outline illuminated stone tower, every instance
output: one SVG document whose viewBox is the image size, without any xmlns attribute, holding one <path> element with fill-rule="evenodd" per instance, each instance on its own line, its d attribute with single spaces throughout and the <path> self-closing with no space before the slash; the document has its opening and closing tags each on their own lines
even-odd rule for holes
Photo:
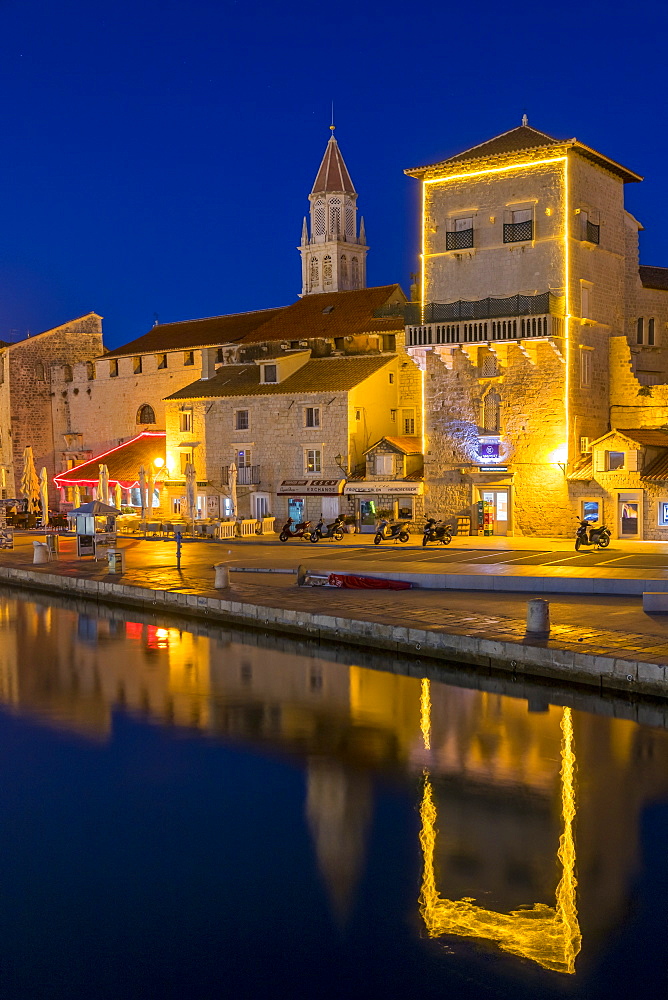
<svg viewBox="0 0 668 1000">
<path fill-rule="evenodd" d="M 302 295 L 317 293 L 360 289 L 366 287 L 366 258 L 367 250 L 363 217 L 357 230 L 357 195 L 333 132 L 335 126 L 330 126 L 332 134 L 327 146 L 310 195 L 310 235 L 306 217 L 303 222 L 300 250 L 302 261 Z"/>
</svg>

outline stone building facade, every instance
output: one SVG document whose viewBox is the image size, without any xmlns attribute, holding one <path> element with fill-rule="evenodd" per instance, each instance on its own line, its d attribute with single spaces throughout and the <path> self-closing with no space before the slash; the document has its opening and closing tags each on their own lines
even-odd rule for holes
<svg viewBox="0 0 668 1000">
<path fill-rule="evenodd" d="M 79 318 L 16 343 L 0 345 L 0 485 L 6 497 L 20 496 L 20 484 L 23 468 L 23 451 L 26 446 L 32 446 L 36 470 L 46 467 L 50 480 L 55 472 L 60 471 L 63 453 L 69 449 L 78 461 L 85 457 L 85 451 L 70 449 L 63 436 L 69 428 L 73 372 L 78 365 L 84 367 L 102 352 L 101 317 L 93 312 Z M 52 490 L 54 502 L 57 494 Z"/>
<path fill-rule="evenodd" d="M 202 379 L 171 395 L 166 402 L 168 489 L 175 510 L 184 492 L 186 463 L 192 462 L 196 468 L 200 509 L 224 516 L 231 513 L 230 466 L 237 466 L 237 513 L 243 517 L 274 516 L 316 519 L 323 513 L 327 517 L 354 512 L 354 506 L 342 493 L 350 470 L 365 468 L 365 451 L 405 419 L 413 420 L 412 427 L 421 427 L 414 401 L 419 390 L 420 372 L 408 358 L 395 354 L 369 356 L 313 358 L 308 348 L 288 355 L 267 357 L 247 365 L 222 366 L 211 379 Z"/>
<path fill-rule="evenodd" d="M 576 140 L 561 141 L 529 127 L 527 123 L 442 162 L 406 171 L 423 185 L 421 302 L 409 308 L 406 346 L 425 374 L 425 505 L 436 516 L 477 515 L 486 500 L 493 513 L 496 533 L 566 535 L 573 532 L 580 488 L 568 477 L 587 462 L 591 444 L 616 427 L 636 424 L 614 411 L 617 395 L 629 402 L 630 377 L 638 390 L 662 380 L 668 316 L 668 270 L 638 267 L 638 223 L 624 209 L 624 184 L 641 181 L 640 176 Z M 613 343 L 623 341 L 627 354 L 624 387 L 612 384 L 619 371 L 610 360 Z"/>
</svg>

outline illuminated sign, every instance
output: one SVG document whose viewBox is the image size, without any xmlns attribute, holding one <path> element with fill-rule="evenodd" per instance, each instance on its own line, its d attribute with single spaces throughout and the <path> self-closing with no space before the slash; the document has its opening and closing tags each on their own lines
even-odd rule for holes
<svg viewBox="0 0 668 1000">
<path fill-rule="evenodd" d="M 478 452 L 481 459 L 488 461 L 499 459 L 499 453 L 500 447 L 499 442 L 481 441 L 479 443 Z"/>
<path fill-rule="evenodd" d="M 345 484 L 344 495 L 367 496 L 385 495 L 402 496 L 412 496 L 423 495 L 423 482 L 417 482 L 387 481 L 378 480 L 372 481 L 351 483 Z"/>
<path fill-rule="evenodd" d="M 282 481 L 277 492 L 278 496 L 321 495 L 337 495 L 341 494 L 345 481 L 342 479 L 300 479 L 296 480 L 286 480 Z"/>
<path fill-rule="evenodd" d="M 502 465 L 494 465 L 492 466 L 482 466 L 478 467 L 478 471 L 482 473 L 493 473 L 508 472 L 508 466 Z"/>
</svg>

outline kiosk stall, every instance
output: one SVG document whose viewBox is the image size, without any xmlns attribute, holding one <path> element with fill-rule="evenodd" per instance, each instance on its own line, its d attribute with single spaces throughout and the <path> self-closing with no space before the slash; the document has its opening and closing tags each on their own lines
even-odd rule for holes
<svg viewBox="0 0 668 1000">
<path fill-rule="evenodd" d="M 117 540 L 116 518 L 121 514 L 120 510 L 96 500 L 85 504 L 69 512 L 68 516 L 70 520 L 74 520 L 77 545 L 77 557 L 91 555 L 98 559 L 98 549 L 102 548 L 107 549 L 115 547 Z"/>
</svg>

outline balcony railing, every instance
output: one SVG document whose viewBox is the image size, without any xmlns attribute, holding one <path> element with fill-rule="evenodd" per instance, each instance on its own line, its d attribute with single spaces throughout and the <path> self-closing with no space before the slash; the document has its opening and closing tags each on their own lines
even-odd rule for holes
<svg viewBox="0 0 668 1000">
<path fill-rule="evenodd" d="M 505 317 L 473 322 L 432 323 L 406 327 L 407 347 L 418 347 L 440 345 L 454 345 L 468 343 L 495 342 L 563 336 L 563 317 L 547 314 L 537 316 Z"/>
<path fill-rule="evenodd" d="M 237 484 L 247 486 L 252 485 L 256 485 L 260 483 L 260 465 L 253 466 L 243 466 L 237 468 Z M 226 486 L 230 485 L 229 476 L 230 466 L 222 466 L 221 482 Z"/>
<path fill-rule="evenodd" d="M 600 241 L 600 226 L 592 223 L 587 219 L 585 237 L 586 241 L 592 244 L 599 245 Z"/>
<path fill-rule="evenodd" d="M 490 297 L 475 301 L 463 300 L 448 303 L 428 302 L 423 305 L 413 302 L 405 304 L 403 308 L 405 322 L 407 326 L 462 320 L 480 320 L 501 318 L 544 315 L 548 314 L 559 316 L 564 314 L 564 298 L 548 291 L 534 295 L 526 295 L 518 294 L 506 297 Z M 373 315 L 381 315 L 381 309 Z"/>
<path fill-rule="evenodd" d="M 512 223 L 505 223 L 503 227 L 503 243 L 527 242 L 533 240 L 533 221 L 529 220 L 524 222 Z"/>
<path fill-rule="evenodd" d="M 473 237 L 474 232 L 472 228 L 467 230 L 448 232 L 446 234 L 446 251 L 452 251 L 463 250 L 473 248 L 474 244 Z"/>
</svg>

